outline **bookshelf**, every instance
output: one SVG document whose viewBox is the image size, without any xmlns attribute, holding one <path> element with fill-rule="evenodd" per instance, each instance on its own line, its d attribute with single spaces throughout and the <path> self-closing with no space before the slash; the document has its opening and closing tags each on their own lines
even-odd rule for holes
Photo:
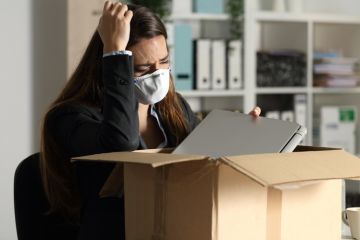
<svg viewBox="0 0 360 240">
<path fill-rule="evenodd" d="M 196 90 L 180 92 L 191 104 L 195 111 L 208 110 L 218 107 L 227 108 L 235 107 L 244 112 L 249 112 L 253 107 L 271 99 L 281 98 L 291 102 L 291 97 L 297 95 L 304 95 L 306 99 L 306 115 L 305 124 L 308 129 L 308 134 L 305 143 L 309 145 L 320 145 L 319 136 L 320 122 L 319 118 L 321 106 L 327 105 L 346 106 L 351 105 L 360 109 L 360 87 L 324 87 L 314 86 L 313 72 L 314 68 L 313 60 L 314 56 L 314 51 L 326 49 L 334 49 L 341 50 L 344 56 L 360 59 L 360 14 L 354 14 L 353 9 L 344 9 L 342 0 L 335 0 L 330 3 L 325 0 L 311 1 L 304 0 L 304 11 L 294 13 L 286 11 L 282 12 L 272 12 L 270 1 L 262 0 L 244 0 L 245 12 L 241 19 L 244 25 L 243 46 L 243 85 L 241 90 Z M 293 49 L 305 53 L 306 63 L 305 83 L 300 86 L 272 87 L 257 86 L 257 50 L 267 50 L 286 49 Z M 170 19 L 173 23 L 184 22 L 191 23 L 195 32 L 193 38 L 201 38 L 203 33 L 202 29 L 206 28 L 208 32 L 214 32 L 214 38 L 219 37 L 217 27 L 226 25 L 229 21 L 227 14 L 213 14 L 190 13 L 173 15 Z M 356 153 L 360 153 L 360 135 L 357 131 L 356 140 Z M 351 2 L 347 5 L 354 7 L 360 7 L 360 3 Z M 222 38 L 227 38 L 226 33 Z M 230 101 L 236 101 L 235 105 Z M 204 35 L 211 38 L 209 34 Z"/>
<path fill-rule="evenodd" d="M 302 94 L 306 96 L 306 126 L 308 129 L 306 144 L 312 145 L 316 145 L 320 144 L 319 138 L 320 118 L 319 120 L 321 106 L 329 105 L 340 106 L 356 106 L 359 110 L 360 92 L 360 88 L 356 86 L 352 87 L 315 87 L 313 73 L 314 67 L 313 62 L 314 52 L 318 50 L 336 49 L 341 51 L 344 57 L 348 57 L 360 59 L 360 46 L 354 42 L 360 35 L 360 15 L 350 14 L 343 12 L 336 13 L 335 7 L 330 11 L 325 11 L 304 9 L 303 13 L 277 12 L 271 11 L 271 6 L 264 7 L 264 1 L 258 1 L 258 5 L 252 0 L 245 0 L 245 7 L 244 23 L 245 31 L 244 38 L 245 44 L 244 61 L 245 65 L 244 74 L 244 110 L 247 111 L 255 105 L 261 105 L 261 100 L 266 95 L 281 98 L 285 95 L 290 99 L 291 95 Z M 261 87 L 257 86 L 257 64 L 256 55 L 258 50 L 276 50 L 281 48 L 286 49 L 292 49 L 304 52 L 306 56 L 306 80 L 304 86 L 294 87 Z M 356 153 L 360 153 L 360 145 L 358 139 L 360 139 L 359 131 L 357 131 L 356 140 Z M 341 4 L 340 0 L 337 4 Z M 308 5 L 312 3 L 306 2 Z"/>
<path fill-rule="evenodd" d="M 170 51 L 172 62 L 175 64 L 171 67 L 175 69 L 178 65 L 174 59 L 174 50 L 172 47 L 176 42 L 173 36 L 174 34 L 174 25 L 185 23 L 190 25 L 192 29 L 192 40 L 201 39 L 209 39 L 213 40 L 222 39 L 230 39 L 229 26 L 229 15 L 224 13 L 223 14 L 209 13 L 193 13 L 174 14 L 170 16 L 169 21 L 172 26 L 168 28 Z M 199 90 L 195 89 L 191 90 L 178 90 L 182 96 L 186 98 L 194 111 L 194 112 L 209 111 L 215 108 L 230 109 L 243 111 L 245 93 L 244 88 L 236 89 L 229 89 L 215 89 Z M 239 17 L 240 21 L 242 21 L 244 17 Z"/>
</svg>

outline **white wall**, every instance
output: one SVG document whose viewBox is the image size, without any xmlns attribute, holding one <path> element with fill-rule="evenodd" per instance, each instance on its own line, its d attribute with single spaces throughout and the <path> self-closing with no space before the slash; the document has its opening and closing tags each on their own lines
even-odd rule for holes
<svg viewBox="0 0 360 240">
<path fill-rule="evenodd" d="M 15 168 L 21 159 L 28 155 L 32 151 L 31 136 L 31 128 L 32 124 L 31 113 L 32 108 L 31 93 L 31 82 L 32 78 L 31 63 L 31 26 L 30 1 L 0 1 L 0 27 L 1 31 L 0 44 L 0 71 L 1 75 L 0 102 L 1 116 L 0 133 L 0 153 L 1 157 L 0 164 L 0 239 L 16 239 L 13 209 L 13 175 Z"/>
<path fill-rule="evenodd" d="M 45 108 L 65 81 L 65 41 L 66 37 L 65 30 L 66 23 L 65 18 L 66 1 L 48 0 L 26 0 L 10 1 L 0 0 L 0 27 L 1 31 L 0 44 L 0 77 L 1 81 L 0 94 L 1 123 L 0 128 L 0 208 L 0 239 L 13 240 L 17 239 L 16 235 L 13 202 L 13 178 L 15 169 L 18 163 L 33 152 L 38 151 L 39 119 Z"/>
</svg>

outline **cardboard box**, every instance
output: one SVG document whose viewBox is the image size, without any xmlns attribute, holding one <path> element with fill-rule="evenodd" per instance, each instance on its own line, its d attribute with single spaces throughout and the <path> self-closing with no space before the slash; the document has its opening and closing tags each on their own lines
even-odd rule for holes
<svg viewBox="0 0 360 240">
<path fill-rule="evenodd" d="M 252 240 L 305 240 L 316 239 L 337 240 L 341 239 L 341 179 L 360 177 L 360 160 L 342 150 L 299 146 L 294 153 L 246 155 L 223 157 L 214 160 L 206 156 L 182 155 L 163 153 L 159 150 L 129 152 L 107 153 L 77 158 L 73 160 L 100 161 L 111 161 L 120 163 L 106 182 L 101 194 L 117 193 L 122 185 L 122 173 L 124 178 L 126 231 L 126 240 L 158 239 L 181 240 L 237 240 L 241 239 Z"/>
</svg>

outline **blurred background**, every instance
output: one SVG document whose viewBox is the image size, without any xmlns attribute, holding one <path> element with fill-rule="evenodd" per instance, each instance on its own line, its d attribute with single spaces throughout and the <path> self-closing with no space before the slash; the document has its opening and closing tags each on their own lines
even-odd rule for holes
<svg viewBox="0 0 360 240">
<path fill-rule="evenodd" d="M 148 6 L 160 15 L 168 29 L 173 72 L 178 90 L 184 95 L 200 118 L 212 109 L 217 108 L 248 112 L 255 104 L 262 107 L 264 116 L 297 122 L 308 127 L 308 135 L 303 144 L 344 148 L 351 153 L 359 155 L 360 147 L 358 124 L 358 111 L 360 104 L 359 69 L 360 49 L 360 1 L 356 0 L 173 0 L 131 1 Z M 22 159 L 39 150 L 39 136 L 42 117 L 47 107 L 57 95 L 74 69 L 99 21 L 104 0 L 26 0 L 10 1 L 0 0 L 0 26 L 2 31 L 0 41 L 0 70 L 2 86 L 0 96 L 1 112 L 0 211 L 0 239 L 16 239 L 13 203 L 13 178 L 16 167 Z M 348 205 L 357 199 L 359 188 L 358 183 L 347 181 Z"/>
</svg>

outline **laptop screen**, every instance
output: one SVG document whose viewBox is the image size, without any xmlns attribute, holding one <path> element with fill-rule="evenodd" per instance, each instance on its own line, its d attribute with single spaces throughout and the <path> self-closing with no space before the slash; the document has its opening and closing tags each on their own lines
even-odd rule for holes
<svg viewBox="0 0 360 240">
<path fill-rule="evenodd" d="M 306 133 L 306 129 L 297 123 L 260 117 L 255 118 L 249 115 L 235 112 L 220 110 L 212 110 L 206 117 L 173 152 L 176 154 L 192 154 L 207 155 L 216 158 L 216 157 L 238 155 L 266 153 L 270 153 L 291 152 L 300 142 Z"/>
</svg>

